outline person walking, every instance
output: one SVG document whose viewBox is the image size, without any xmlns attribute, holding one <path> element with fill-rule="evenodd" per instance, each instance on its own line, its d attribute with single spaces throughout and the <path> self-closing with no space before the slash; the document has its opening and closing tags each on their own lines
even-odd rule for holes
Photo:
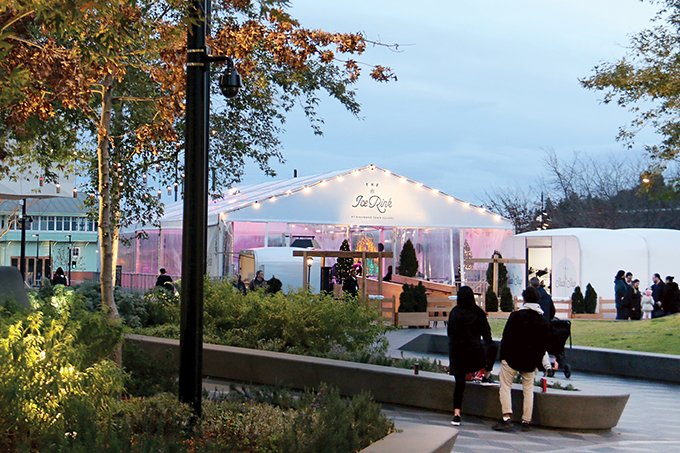
<svg viewBox="0 0 680 453">
<path fill-rule="evenodd" d="M 628 288 L 626 298 L 626 305 L 628 309 L 628 318 L 632 320 L 640 320 L 642 315 L 641 310 L 641 298 L 642 296 L 639 290 L 639 286 L 640 282 L 638 279 L 634 279 Z"/>
<path fill-rule="evenodd" d="M 652 296 L 653 293 L 650 287 L 645 291 L 645 295 L 641 299 L 641 304 L 642 318 L 643 320 L 652 318 L 652 312 L 654 309 L 654 300 Z"/>
<path fill-rule="evenodd" d="M 476 305 L 472 288 L 463 285 L 457 293 L 457 305 L 450 311 L 447 330 L 449 341 L 449 356 L 450 362 L 449 373 L 455 377 L 455 387 L 453 397 L 454 416 L 450 424 L 457 426 L 461 424 L 461 409 L 466 382 L 465 375 L 485 369 L 482 385 L 494 385 L 495 383 L 490 376 L 498 350 L 497 346 L 492 338 L 486 314 L 481 308 Z"/>
<path fill-rule="evenodd" d="M 343 291 L 350 294 L 351 296 L 356 297 L 358 293 L 359 286 L 358 281 L 356 275 L 356 271 L 355 267 L 350 268 L 348 277 L 344 279 L 343 286 Z"/>
<path fill-rule="evenodd" d="M 538 302 L 540 306 L 543 311 L 543 315 L 546 320 L 550 321 L 555 317 L 556 311 L 553 301 L 551 297 L 547 292 L 543 286 L 542 288 L 540 279 L 536 277 L 532 277 L 530 280 L 530 285 L 535 288 L 536 288 L 539 293 L 540 297 Z"/>
<path fill-rule="evenodd" d="M 625 276 L 625 271 L 619 270 L 615 277 L 615 303 L 617 312 L 616 319 L 619 320 L 627 319 L 628 315 L 626 305 L 626 296 L 628 287 L 624 278 Z"/>
<path fill-rule="evenodd" d="M 264 279 L 264 273 L 261 269 L 256 272 L 256 277 L 252 280 L 250 281 L 249 285 L 249 289 L 250 291 L 254 291 L 258 289 L 259 288 L 265 288 L 265 290 L 267 286 L 267 282 Z"/>
<path fill-rule="evenodd" d="M 51 281 L 51 282 L 53 286 L 60 285 L 69 286 L 68 280 L 64 273 L 64 272 L 62 267 L 58 267 L 58 268 L 55 272 Z"/>
<path fill-rule="evenodd" d="M 517 374 L 521 375 L 523 386 L 523 409 L 521 431 L 529 431 L 533 410 L 534 377 L 536 369 L 540 367 L 548 371 L 552 369 L 547 351 L 550 327 L 549 322 L 544 319 L 542 310 L 538 304 L 540 296 L 536 289 L 530 286 L 521 294 L 525 302 L 520 309 L 510 314 L 504 329 L 500 350 L 501 367 L 500 374 L 500 389 L 499 394 L 502 410 L 502 420 L 492 427 L 497 431 L 506 431 L 513 430 L 511 390 L 514 378 Z"/>
</svg>

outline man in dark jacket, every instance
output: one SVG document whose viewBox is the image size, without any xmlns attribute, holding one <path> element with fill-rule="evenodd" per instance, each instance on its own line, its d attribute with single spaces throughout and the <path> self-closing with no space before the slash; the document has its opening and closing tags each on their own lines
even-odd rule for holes
<svg viewBox="0 0 680 453">
<path fill-rule="evenodd" d="M 172 279 L 167 273 L 165 268 L 159 268 L 159 275 L 156 282 L 155 286 L 160 287 L 170 292 L 174 293 L 175 288 L 172 284 Z"/>
<path fill-rule="evenodd" d="M 654 310 L 651 317 L 658 317 L 663 315 L 662 310 L 662 300 L 665 299 L 667 291 L 666 285 L 662 279 L 660 278 L 660 274 L 656 273 L 653 276 L 654 285 L 653 283 L 652 288 L 652 295 L 654 302 Z"/>
<path fill-rule="evenodd" d="M 543 311 L 543 317 L 548 321 L 552 320 L 555 317 L 556 311 L 553 301 L 551 297 L 543 287 L 541 287 L 541 281 L 536 277 L 532 277 L 530 280 L 530 285 L 535 288 L 536 288 L 539 293 L 539 299 L 538 303 Z"/>
<path fill-rule="evenodd" d="M 678 309 L 680 304 L 680 289 L 675 281 L 673 276 L 666 276 L 666 289 L 665 294 L 662 300 L 661 299 L 663 311 L 664 316 L 671 314 L 678 313 Z"/>
<path fill-rule="evenodd" d="M 488 323 L 486 313 L 476 305 L 472 288 L 463 285 L 457 293 L 457 305 L 450 311 L 447 331 L 449 342 L 450 374 L 454 376 L 456 381 L 453 398 L 454 417 L 451 424 L 455 426 L 460 425 L 461 419 L 460 414 L 465 386 L 465 375 L 471 373 L 476 373 L 482 369 L 486 370 L 481 385 L 494 385 L 495 383 L 490 377 L 496 357 L 498 349 L 492 338 L 490 327 Z"/>
<path fill-rule="evenodd" d="M 513 380 L 518 373 L 522 376 L 524 402 L 523 403 L 522 431 L 529 431 L 533 408 L 533 391 L 535 370 L 539 367 L 546 370 L 551 370 L 550 362 L 547 352 L 550 328 L 549 323 L 543 317 L 543 312 L 538 303 L 540 296 L 536 288 L 529 287 L 522 294 L 525 303 L 518 311 L 511 313 L 505 326 L 500 351 L 501 365 L 500 378 L 501 386 L 499 394 L 502 408 L 503 419 L 493 427 L 494 430 L 503 431 L 513 430 L 511 391 Z"/>
</svg>

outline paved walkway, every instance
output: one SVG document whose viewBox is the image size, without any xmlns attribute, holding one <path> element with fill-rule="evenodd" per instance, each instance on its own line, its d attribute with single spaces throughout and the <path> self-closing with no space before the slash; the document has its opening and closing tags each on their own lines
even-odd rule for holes
<svg viewBox="0 0 680 453">
<path fill-rule="evenodd" d="M 498 421 L 472 417 L 463 417 L 463 423 L 458 428 L 460 432 L 453 452 L 531 452 L 535 451 L 568 452 L 680 452 L 680 385 L 574 372 L 569 381 L 559 373 L 555 379 L 565 384 L 570 383 L 576 388 L 587 389 L 605 388 L 630 393 L 630 398 L 618 425 L 610 431 L 586 433 L 535 428 L 526 434 L 519 431 L 505 433 L 494 432 L 490 427 Z M 450 424 L 451 415 L 399 407 L 383 406 L 387 415 L 403 421 L 413 421 L 440 426 Z M 389 334 L 390 354 L 396 357 L 402 356 L 399 347 L 423 333 L 446 335 L 445 329 L 442 324 L 436 329 L 403 329 Z M 439 355 L 428 355 L 428 357 L 440 360 L 448 365 L 448 357 Z M 406 358 L 418 355 L 403 353 Z"/>
</svg>

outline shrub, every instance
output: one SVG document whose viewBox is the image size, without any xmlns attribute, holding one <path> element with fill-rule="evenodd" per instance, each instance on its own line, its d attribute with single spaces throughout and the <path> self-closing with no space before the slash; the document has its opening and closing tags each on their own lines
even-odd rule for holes
<svg viewBox="0 0 680 453">
<path fill-rule="evenodd" d="M 485 297 L 485 308 L 486 312 L 497 312 L 499 303 L 496 295 L 494 292 L 492 287 L 489 287 L 486 292 Z"/>
<path fill-rule="evenodd" d="M 403 313 L 412 312 L 427 312 L 427 298 L 426 289 L 420 281 L 417 286 L 408 284 L 404 284 L 402 287 L 402 292 L 399 298 L 400 303 L 398 311 Z"/>
<path fill-rule="evenodd" d="M 510 288 L 506 285 L 501 288 L 500 295 L 501 295 L 500 302 L 500 308 L 502 312 L 510 312 L 514 311 L 514 302 L 512 294 Z"/>
<path fill-rule="evenodd" d="M 396 272 L 400 275 L 408 277 L 415 277 L 418 271 L 418 263 L 417 256 L 412 242 L 409 238 L 404 245 L 401 251 L 400 256 L 399 265 Z"/>
<path fill-rule="evenodd" d="M 584 299 L 581 290 L 580 286 L 577 286 L 574 291 L 571 297 L 572 305 L 572 313 L 585 313 Z"/>
<path fill-rule="evenodd" d="M 586 287 L 586 291 L 584 299 L 584 303 L 585 313 L 589 313 L 591 314 L 596 312 L 598 304 L 598 296 L 596 292 L 589 282 Z"/>
<path fill-rule="evenodd" d="M 156 357 L 152 357 L 147 353 L 135 345 L 130 343 L 126 343 L 123 352 L 123 367 L 126 372 L 125 387 L 125 391 L 132 396 L 152 396 L 156 394 L 164 392 L 177 393 L 178 389 L 178 383 L 177 379 L 179 370 L 172 360 L 172 354 L 168 351 L 164 358 Z"/>
</svg>

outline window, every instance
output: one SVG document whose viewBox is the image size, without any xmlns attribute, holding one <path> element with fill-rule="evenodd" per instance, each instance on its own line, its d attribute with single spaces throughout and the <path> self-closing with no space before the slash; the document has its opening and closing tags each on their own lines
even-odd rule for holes
<svg viewBox="0 0 680 453">
<path fill-rule="evenodd" d="M 55 217 L 53 216 L 49 216 L 48 219 L 48 230 L 50 231 L 54 231 L 55 229 Z"/>
<path fill-rule="evenodd" d="M 63 218 L 60 216 L 58 216 L 54 219 L 56 219 L 56 231 L 61 231 L 64 229 L 62 228 L 63 222 Z"/>
<path fill-rule="evenodd" d="M 86 231 L 86 221 L 87 219 L 83 217 L 81 217 L 78 219 L 79 223 L 79 231 Z"/>
<path fill-rule="evenodd" d="M 91 232 L 95 230 L 94 225 L 95 223 L 93 219 L 88 219 L 87 230 Z"/>
<path fill-rule="evenodd" d="M 37 216 L 34 218 L 36 222 L 36 230 L 42 230 L 44 231 L 48 229 L 48 223 L 46 215 L 39 218 Z M 39 225 L 38 223 L 38 219 L 40 219 Z"/>
<path fill-rule="evenodd" d="M 71 231 L 78 231 L 78 218 L 76 217 L 71 217 Z"/>
</svg>

